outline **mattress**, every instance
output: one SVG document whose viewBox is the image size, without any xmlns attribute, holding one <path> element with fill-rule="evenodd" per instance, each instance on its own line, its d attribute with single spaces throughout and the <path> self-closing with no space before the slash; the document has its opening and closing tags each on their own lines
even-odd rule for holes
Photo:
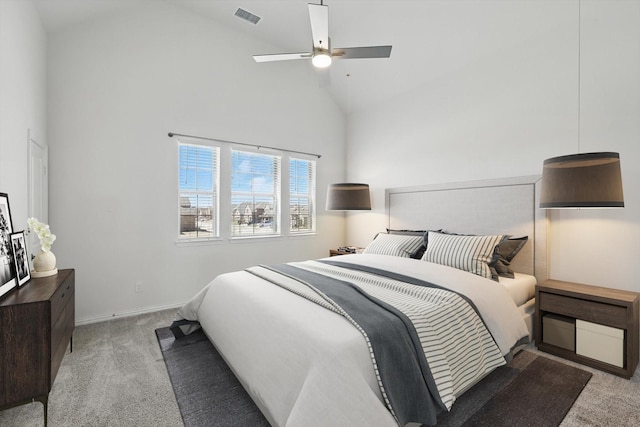
<svg viewBox="0 0 640 427">
<path fill-rule="evenodd" d="M 517 306 L 521 306 L 534 297 L 535 293 L 535 286 L 537 282 L 534 276 L 515 272 L 513 279 L 500 276 L 499 281 L 507 290 Z"/>
</svg>

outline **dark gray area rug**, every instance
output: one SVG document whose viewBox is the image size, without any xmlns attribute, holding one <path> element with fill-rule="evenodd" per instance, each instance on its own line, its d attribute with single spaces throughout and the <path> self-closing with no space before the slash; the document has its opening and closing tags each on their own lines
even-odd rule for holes
<svg viewBox="0 0 640 427">
<path fill-rule="evenodd" d="M 439 414 L 437 426 L 555 426 L 559 425 L 591 377 L 591 373 L 523 350 L 507 365 L 497 369 L 461 396 L 455 403 L 451 412 Z M 156 333 L 184 422 L 186 427 L 223 426 L 268 426 L 268 423 L 225 362 L 201 330 L 176 341 L 168 328 L 159 328 Z"/>
<path fill-rule="evenodd" d="M 160 328 L 155 331 L 167 368 L 179 409 L 186 427 L 223 426 L 269 426 L 269 424 L 215 348 L 201 330 L 176 340 L 168 328 Z"/>
<path fill-rule="evenodd" d="M 506 366 L 498 368 L 460 397 L 455 403 L 451 412 L 442 414 L 438 418 L 438 425 L 449 426 L 558 426 L 562 421 L 581 392 L 587 384 L 592 375 L 591 373 L 523 350 Z"/>
<path fill-rule="evenodd" d="M 558 426 L 590 378 L 592 374 L 583 370 L 560 363 L 544 357 L 538 357 L 517 376 L 515 380 L 502 390 L 467 421 L 464 425 L 483 426 L 496 426 L 505 425 L 504 420 L 509 418 L 508 426 L 517 425 L 521 426 L 534 424 L 540 426 Z"/>
</svg>

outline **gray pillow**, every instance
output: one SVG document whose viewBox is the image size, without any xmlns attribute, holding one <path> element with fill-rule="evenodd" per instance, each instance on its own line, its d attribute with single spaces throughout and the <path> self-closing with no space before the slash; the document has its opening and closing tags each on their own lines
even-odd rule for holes
<svg viewBox="0 0 640 427">
<path fill-rule="evenodd" d="M 492 278 L 497 281 L 499 277 L 514 278 L 514 272 L 509 267 L 512 260 L 524 246 L 528 240 L 528 236 L 525 236 L 517 238 L 509 238 L 502 241 L 495 249 L 493 260 L 489 265 L 492 273 Z"/>
</svg>

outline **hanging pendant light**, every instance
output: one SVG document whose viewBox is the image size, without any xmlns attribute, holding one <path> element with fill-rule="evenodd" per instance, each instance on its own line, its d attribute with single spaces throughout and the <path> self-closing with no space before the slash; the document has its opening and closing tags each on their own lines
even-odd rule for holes
<svg viewBox="0 0 640 427">
<path fill-rule="evenodd" d="M 620 162 L 619 153 L 606 152 L 580 153 L 580 114 L 581 110 L 580 101 L 581 86 L 580 65 L 581 49 L 580 45 L 581 25 L 580 0 L 578 2 L 578 154 L 568 155 L 550 158 L 544 161 L 541 188 L 540 208 L 611 208 L 624 207 Z"/>
<path fill-rule="evenodd" d="M 326 207 L 327 210 L 371 210 L 371 206 L 369 188 L 369 184 L 353 183 L 340 183 L 336 184 L 330 184 L 328 188 Z"/>
<path fill-rule="evenodd" d="M 619 154 L 612 152 L 598 152 L 569 155 L 551 158 L 544 161 L 541 191 L 540 208 L 605 208 L 624 207 L 624 202 Z"/>
</svg>

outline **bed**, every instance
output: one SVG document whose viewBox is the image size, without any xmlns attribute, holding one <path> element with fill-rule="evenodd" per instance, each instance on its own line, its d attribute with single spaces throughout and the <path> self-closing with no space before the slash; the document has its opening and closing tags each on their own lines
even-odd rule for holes
<svg viewBox="0 0 640 427">
<path fill-rule="evenodd" d="M 510 265 L 514 272 L 513 278 L 491 277 L 444 264 L 388 254 L 373 247 L 364 253 L 274 266 L 259 266 L 218 276 L 179 310 L 179 318 L 199 323 L 272 426 L 354 426 L 392 426 L 418 423 L 433 424 L 437 413 L 455 406 L 455 399 L 514 354 L 530 338 L 534 282 L 546 278 L 546 216 L 537 207 L 539 177 L 521 177 L 509 179 L 385 190 L 388 230 L 428 230 L 428 241 L 421 258 L 435 257 L 442 246 L 438 239 L 448 243 L 467 239 L 494 242 L 484 237 L 525 236 L 529 238 Z M 384 348 L 372 324 L 388 313 L 371 315 L 382 304 L 400 326 L 388 326 L 398 341 Z M 427 310 L 436 313 L 437 320 L 414 320 Z M 338 282 L 356 284 L 344 296 Z M 417 365 L 399 372 L 388 372 L 395 366 Z M 403 336 L 407 320 L 416 327 Z M 392 231 L 383 238 L 395 242 Z M 383 320 L 381 330 L 394 322 Z"/>
</svg>

